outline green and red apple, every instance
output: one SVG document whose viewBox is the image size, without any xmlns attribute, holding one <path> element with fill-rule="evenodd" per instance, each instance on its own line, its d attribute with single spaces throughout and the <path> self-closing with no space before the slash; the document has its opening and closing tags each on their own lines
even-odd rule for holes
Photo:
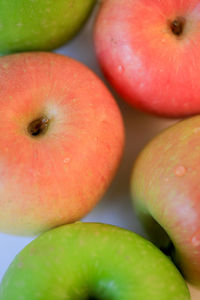
<svg viewBox="0 0 200 300">
<path fill-rule="evenodd" d="M 32 300 L 62 300 L 66 299 L 75 300 L 81 299 L 88 300 L 145 300 L 149 299 L 158 300 L 190 300 L 189 293 L 183 278 L 170 260 L 150 242 L 131 232 L 117 227 L 105 224 L 87 223 L 79 223 L 67 225 L 48 231 L 29 244 L 15 259 L 10 266 L 5 275 L 0 286 L 0 299 L 5 300 L 17 299 Z"/>
<path fill-rule="evenodd" d="M 139 156 L 134 165 L 131 183 L 132 185 L 132 194 L 134 205 L 143 223 L 153 242 L 159 247 L 170 255 L 178 266 L 188 281 L 200 287 L 200 175 L 200 116 L 196 116 L 185 120 L 171 127 L 162 133 L 149 143 Z"/>
<path fill-rule="evenodd" d="M 124 139 L 123 124 L 121 114 L 115 101 L 109 91 L 96 75 L 81 63 L 67 57 L 51 53 L 37 52 L 10 55 L 0 58 L 0 196 L 0 231 L 8 233 L 25 235 L 36 234 L 55 226 L 72 222 L 82 217 L 91 210 L 104 193 L 113 178 L 122 154 Z"/>
<path fill-rule="evenodd" d="M 96 1 L 97 0 L 19 0 L 15 1 L 11 0 L 0 0 L 0 53 L 2 54 L 16 52 L 39 50 L 51 50 L 65 43 L 73 37 L 81 27 L 89 15 Z"/>
<path fill-rule="evenodd" d="M 154 0 L 107 0 L 102 2 L 95 28 L 94 36 L 97 56 L 105 76 L 120 95 L 133 106 L 144 111 L 167 117 L 176 117 L 192 115 L 200 112 L 200 86 L 199 82 L 200 74 L 200 0 L 170 0 L 166 1 Z"/>
</svg>

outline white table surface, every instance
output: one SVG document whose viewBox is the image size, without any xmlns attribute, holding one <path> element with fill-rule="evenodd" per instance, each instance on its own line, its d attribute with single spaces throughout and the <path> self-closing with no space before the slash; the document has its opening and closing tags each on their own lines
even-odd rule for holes
<svg viewBox="0 0 200 300">
<path fill-rule="evenodd" d="M 145 235 L 139 223 L 134 214 L 131 203 L 130 192 L 130 175 L 135 158 L 148 141 L 163 129 L 178 121 L 159 118 L 145 114 L 135 110 L 120 99 L 114 95 L 120 107 L 124 120 L 126 135 L 126 140 L 124 154 L 119 168 L 114 180 L 105 195 L 92 212 L 87 215 L 82 221 L 101 222 L 116 225 L 133 231 L 139 234 Z M 82 62 L 92 69 L 92 70 L 104 80 L 97 61 L 95 55 L 93 43 L 92 32 L 93 25 L 98 6 L 78 36 L 74 38 L 71 42 L 55 51 L 55 52 L 72 57 Z M 19 251 L 23 249 L 35 237 L 19 237 L 0 233 L 0 282 L 9 265 Z M 200 299 L 200 291 L 198 292 L 194 292 L 193 300 Z"/>
</svg>

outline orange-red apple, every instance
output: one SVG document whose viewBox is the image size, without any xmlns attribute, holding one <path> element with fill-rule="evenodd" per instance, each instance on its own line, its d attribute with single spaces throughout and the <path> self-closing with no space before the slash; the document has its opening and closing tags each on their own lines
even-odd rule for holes
<svg viewBox="0 0 200 300">
<path fill-rule="evenodd" d="M 103 3 L 98 16 L 94 35 L 97 55 L 105 75 L 110 82 L 120 95 L 136 108 L 159 115 L 170 117 L 186 116 L 200 112 L 200 86 L 199 82 L 200 74 L 200 1 L 198 0 L 127 0 L 105 0 Z"/>
<path fill-rule="evenodd" d="M 115 172 L 122 153 L 123 141 L 123 125 L 120 112 L 111 94 L 93 72 L 79 62 L 61 55 L 40 52 L 42 53 L 28 53 L 11 55 L 0 58 L 0 196 L 0 230 L 7 233 L 28 235 L 36 234 L 49 228 L 74 221 L 82 217 L 93 208 L 108 186 Z"/>
</svg>

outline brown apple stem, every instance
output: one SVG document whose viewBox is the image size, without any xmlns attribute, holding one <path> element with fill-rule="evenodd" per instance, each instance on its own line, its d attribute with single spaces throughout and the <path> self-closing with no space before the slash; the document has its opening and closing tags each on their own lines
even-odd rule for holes
<svg viewBox="0 0 200 300">
<path fill-rule="evenodd" d="M 182 34 L 184 30 L 185 23 L 185 19 L 182 17 L 177 17 L 174 21 L 170 23 L 170 26 L 173 34 L 178 36 L 182 35 Z"/>
<path fill-rule="evenodd" d="M 28 126 L 28 132 L 30 135 L 35 137 L 36 136 L 42 135 L 46 133 L 47 129 L 48 129 L 50 120 L 45 116 L 41 116 L 41 117 L 32 121 Z"/>
</svg>

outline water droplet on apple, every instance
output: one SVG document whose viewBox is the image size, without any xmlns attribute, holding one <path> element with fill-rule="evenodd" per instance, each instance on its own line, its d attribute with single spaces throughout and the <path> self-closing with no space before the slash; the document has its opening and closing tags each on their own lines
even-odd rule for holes
<svg viewBox="0 0 200 300">
<path fill-rule="evenodd" d="M 200 233 L 198 230 L 193 236 L 191 241 L 193 246 L 196 247 L 200 246 Z"/>
<path fill-rule="evenodd" d="M 176 176 L 181 177 L 183 177 L 186 173 L 186 168 L 183 166 L 179 166 L 177 167 L 176 167 L 174 172 Z"/>
<path fill-rule="evenodd" d="M 69 157 L 68 157 L 64 159 L 64 163 L 69 163 L 70 159 Z"/>
<path fill-rule="evenodd" d="M 119 65 L 118 68 L 119 73 L 123 73 L 124 69 L 125 68 L 121 65 Z"/>
</svg>

